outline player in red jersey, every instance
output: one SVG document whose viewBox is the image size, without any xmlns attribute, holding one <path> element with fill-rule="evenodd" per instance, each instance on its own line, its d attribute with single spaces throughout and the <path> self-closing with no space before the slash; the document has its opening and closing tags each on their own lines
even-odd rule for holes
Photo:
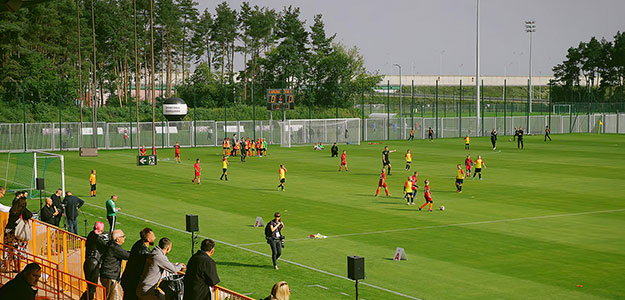
<svg viewBox="0 0 625 300">
<path fill-rule="evenodd" d="M 192 181 L 193 184 L 197 178 L 197 184 L 200 184 L 200 174 L 201 170 L 200 163 L 200 158 L 196 159 L 196 163 L 194 164 L 194 168 L 195 176 L 193 180 Z"/>
<path fill-rule="evenodd" d="M 421 209 L 423 208 L 429 204 L 429 212 L 432 212 L 432 208 L 433 204 L 432 198 L 429 186 L 429 182 L 426 178 L 425 182 L 424 195 L 424 197 L 426 202 L 420 208 L 419 206 L 419 211 L 423 210 Z"/>
<path fill-rule="evenodd" d="M 344 150 L 341 156 L 341 163 L 338 171 L 340 172 L 343 165 L 344 167 L 345 165 L 345 171 L 348 172 L 348 169 L 346 159 L 346 151 Z"/>
<path fill-rule="evenodd" d="M 467 155 L 467 159 L 466 157 L 465 162 L 466 176 L 470 176 L 471 172 L 472 164 L 473 166 L 473 161 L 470 156 L 471 155 Z"/>
<path fill-rule="evenodd" d="M 178 142 L 176 142 L 174 149 L 175 147 L 175 162 L 180 163 L 181 163 L 180 154 L 180 146 Z"/>
<path fill-rule="evenodd" d="M 140 150 L 140 152 L 141 156 L 145 156 L 146 154 L 146 150 L 144 145 L 143 145 Z"/>
<path fill-rule="evenodd" d="M 375 196 L 378 196 L 381 188 L 384 187 L 385 191 L 387 196 L 390 196 L 385 180 L 386 176 L 385 169 L 383 168 L 380 175 L 378 187 L 376 192 Z"/>
</svg>

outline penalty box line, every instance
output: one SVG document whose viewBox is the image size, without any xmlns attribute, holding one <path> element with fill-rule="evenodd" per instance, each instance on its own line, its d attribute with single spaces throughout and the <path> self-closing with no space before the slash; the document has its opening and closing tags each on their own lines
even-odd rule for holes
<svg viewBox="0 0 625 300">
<path fill-rule="evenodd" d="M 307 269 L 324 274 L 341 279 L 352 281 L 352 280 L 346 277 L 299 263 L 289 260 L 283 259 L 279 259 L 281 261 Z M 151 223 L 162 227 L 182 233 L 186 234 L 190 234 L 190 233 L 180 229 L 174 227 L 136 216 L 122 212 L 117 212 L 119 214 L 139 220 L 147 223 Z M 399 296 L 415 300 L 423 300 L 423 299 L 404 294 L 402 293 L 364 282 L 359 282 L 359 284 L 390 293 Z M 271 257 L 271 255 L 230 243 L 221 240 L 213 239 L 214 241 L 218 243 L 245 251 L 260 255 L 266 257 Z M 91 203 L 85 202 L 86 205 L 104 210 L 105 209 L 97 205 Z M 204 238 L 210 238 L 206 236 L 200 235 L 198 236 Z"/>
<path fill-rule="evenodd" d="M 369 235 L 409 231 L 432 229 L 451 227 L 458 227 L 474 225 L 498 223 L 520 221 L 528 220 L 545 219 L 562 217 L 586 215 L 617 212 L 625 211 L 625 208 L 622 209 L 618 209 L 595 211 L 563 214 L 549 215 L 527 217 L 503 219 L 480 221 L 461 223 L 437 225 L 417 227 L 393 229 L 367 232 L 352 233 L 333 235 L 328 235 L 327 238 L 345 237 L 354 236 Z M 265 242 L 259 242 L 255 243 L 240 244 L 236 246 L 248 246 L 265 244 Z M 289 241 L 297 241 L 310 240 L 310 238 L 298 238 L 294 239 L 289 239 Z"/>
</svg>

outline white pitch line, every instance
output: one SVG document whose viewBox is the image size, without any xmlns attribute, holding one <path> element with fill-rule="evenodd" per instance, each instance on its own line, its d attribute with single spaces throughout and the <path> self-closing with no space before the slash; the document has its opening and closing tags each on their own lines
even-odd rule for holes
<svg viewBox="0 0 625 300">
<path fill-rule="evenodd" d="M 352 280 L 346 277 L 299 263 L 292 261 L 284 259 L 280 259 L 280 261 L 295 265 L 304 268 L 324 274 L 345 280 L 352 281 Z M 127 216 L 147 223 L 151 223 L 159 226 L 173 230 L 181 233 L 190 234 L 190 233 L 180 229 L 167 225 L 159 223 L 143 218 L 125 213 L 119 211 L 119 214 Z M 415 297 L 398 292 L 368 283 L 360 282 L 360 284 L 396 295 L 410 299 L 417 300 L 423 300 L 423 299 Z M 212 239 L 216 242 L 235 248 L 256 254 L 267 257 L 271 257 L 271 255 L 233 244 L 215 239 Z M 104 210 L 105 209 L 97 205 L 90 203 L 85 202 L 85 204 L 94 207 Z M 204 238 L 210 238 L 206 236 L 200 235 L 198 236 Z"/>
<path fill-rule="evenodd" d="M 394 229 L 376 231 L 344 234 L 332 235 L 328 235 L 327 238 L 345 237 L 350 236 L 368 235 L 407 231 L 453 227 L 468 226 L 473 225 L 488 224 L 506 222 L 541 219 L 564 217 L 595 214 L 617 212 L 625 211 L 625 208 L 622 209 L 606 210 L 564 214 L 550 215 L 516 218 L 492 220 L 461 223 L 437 225 L 418 227 Z M 263 244 L 267 242 L 240 244 L 236 246 L 247 246 Z M 289 239 L 289 242 L 305 240 L 310 240 L 310 238 L 299 238 L 295 239 Z"/>
</svg>

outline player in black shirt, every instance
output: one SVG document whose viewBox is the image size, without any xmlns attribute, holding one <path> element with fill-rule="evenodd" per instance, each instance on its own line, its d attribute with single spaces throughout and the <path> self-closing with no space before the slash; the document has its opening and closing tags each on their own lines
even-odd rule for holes
<svg viewBox="0 0 625 300">
<path fill-rule="evenodd" d="M 493 150 L 496 150 L 497 133 L 496 129 L 493 129 L 491 133 L 491 141 L 493 148 Z"/>
<path fill-rule="evenodd" d="M 433 130 L 430 126 L 428 130 L 428 138 L 431 140 L 433 140 Z"/>
<path fill-rule="evenodd" d="M 548 137 L 551 142 L 550 134 L 550 131 L 549 126 L 546 126 L 545 131 L 545 137 L 544 139 L 545 143 Z"/>
<path fill-rule="evenodd" d="M 383 157 L 382 159 L 383 167 L 387 167 L 387 175 L 391 175 L 391 164 L 389 158 L 389 154 L 397 151 L 395 150 L 389 150 L 387 145 L 386 147 L 385 145 L 384 151 L 382 151 Z"/>
<path fill-rule="evenodd" d="M 524 149 L 523 138 L 523 136 L 524 132 L 522 127 L 521 126 L 517 132 L 518 139 L 517 140 L 517 148 L 520 149 Z"/>
</svg>

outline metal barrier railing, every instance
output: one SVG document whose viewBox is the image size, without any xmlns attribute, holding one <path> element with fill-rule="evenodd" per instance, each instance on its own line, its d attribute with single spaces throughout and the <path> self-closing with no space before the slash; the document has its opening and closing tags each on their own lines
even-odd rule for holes
<svg viewBox="0 0 625 300">
<path fill-rule="evenodd" d="M 59 265 L 60 270 L 78 278 L 84 278 L 84 272 L 82 266 L 85 259 L 84 255 L 85 251 L 86 239 L 82 237 L 64 230 L 52 225 L 36 220 L 32 220 L 32 237 L 27 248 L 29 253 L 55 262 Z M 81 287 L 86 289 L 86 285 Z"/>
<path fill-rule="evenodd" d="M 213 299 L 218 300 L 254 300 L 253 298 L 246 296 L 228 289 L 224 288 L 220 286 L 215 286 L 213 291 L 214 295 Z"/>
<path fill-rule="evenodd" d="M 95 291 L 94 298 L 89 300 L 105 300 L 105 290 L 103 286 L 89 282 L 83 279 L 67 273 L 60 270 L 57 263 L 15 248 L 1 243 L 0 248 L 0 284 L 5 284 L 12 279 L 29 263 L 38 263 L 41 267 L 42 274 L 37 286 L 38 292 L 38 298 L 45 299 L 53 299 L 57 300 L 64 299 L 78 299 L 89 285 L 95 287 Z"/>
</svg>

